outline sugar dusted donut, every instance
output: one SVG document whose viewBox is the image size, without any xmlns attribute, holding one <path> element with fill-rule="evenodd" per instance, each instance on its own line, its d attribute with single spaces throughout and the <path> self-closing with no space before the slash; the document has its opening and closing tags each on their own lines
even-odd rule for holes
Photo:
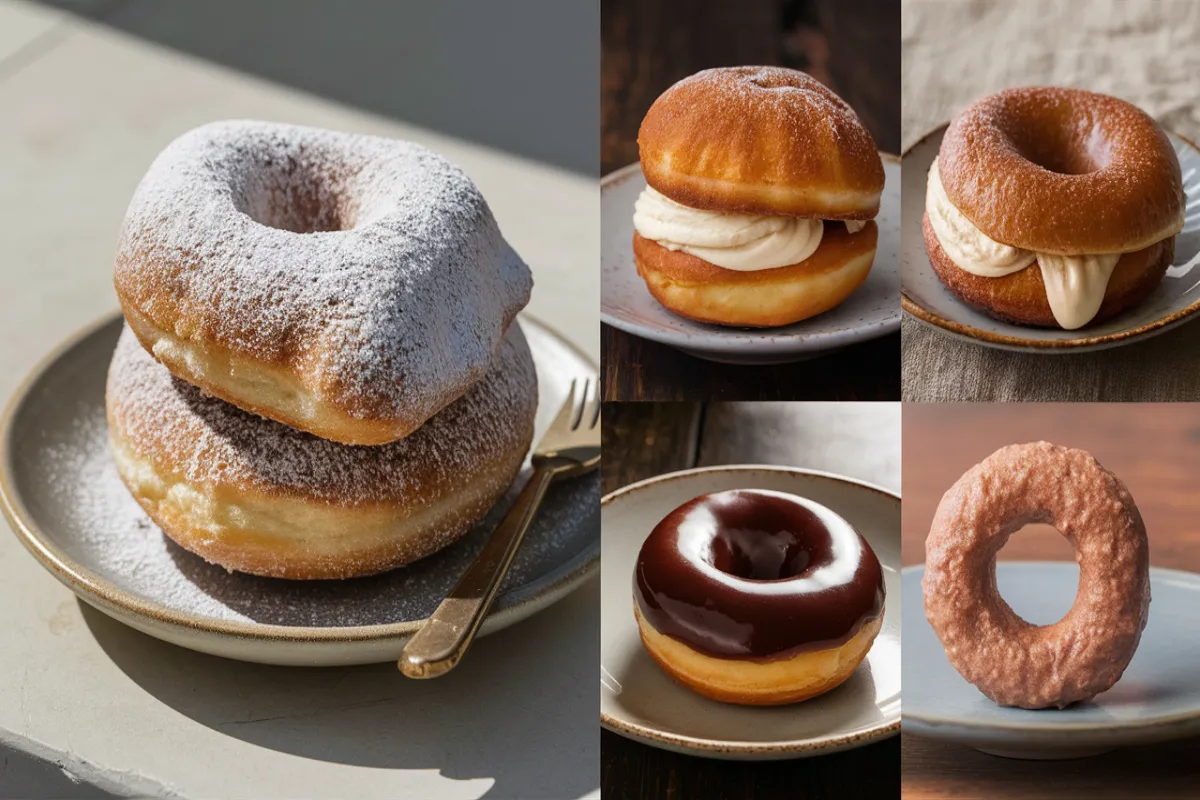
<svg viewBox="0 0 1200 800">
<path fill-rule="evenodd" d="M 1076 89 L 1029 87 L 1005 90 L 977 101 L 950 123 L 928 176 L 924 236 L 931 263 L 942 282 L 964 302 L 998 318 L 1024 324 L 1076 329 L 1108 319 L 1141 302 L 1157 287 L 1172 261 L 1174 237 L 1183 229 L 1185 200 L 1178 160 L 1168 137 L 1152 118 L 1130 104 L 1113 97 Z"/>
<path fill-rule="evenodd" d="M 197 128 L 176 140 L 155 160 L 130 201 L 115 260 L 115 286 L 127 321 L 147 350 L 179 377 L 243 409 L 329 439 L 352 444 L 382 444 L 408 435 L 483 378 L 514 316 L 528 302 L 532 281 L 527 267 L 504 240 L 484 199 L 464 172 L 423 147 L 406 142 L 264 122 L 220 122 Z"/>
<path fill-rule="evenodd" d="M 518 471 L 531 442 L 537 393 L 534 365 L 519 326 L 511 326 L 492 367 L 474 387 L 404 440 L 376 447 L 341 445 L 239 410 L 178 379 L 141 348 L 129 328 L 122 333 L 109 371 L 106 400 L 111 443 L 118 472 L 138 503 L 169 537 L 186 549 L 228 569 L 272 577 L 302 579 L 344 578 L 381 572 L 427 556 L 468 531 L 504 493 Z"/>
<path fill-rule="evenodd" d="M 1028 708 L 1064 707 L 1090 698 L 1114 686 L 1131 660 L 1147 621 L 1150 598 L 1148 542 L 1144 524 L 1132 497 L 1122 482 L 1086 452 L 1043 443 L 1005 446 L 969 470 L 948 490 L 939 505 L 927 540 L 923 590 L 926 616 L 943 644 L 952 667 L 998 705 Z M 1050 523 L 1074 545 L 1080 569 L 1079 586 L 1074 605 L 1064 618 L 1050 626 L 1035 626 L 1019 618 L 996 590 L 995 557 L 1013 532 L 1032 522 Z"/>
<path fill-rule="evenodd" d="M 716 700 L 749 705 L 776 705 L 797 702 L 826 692 L 848 679 L 866 655 L 881 627 L 885 596 L 881 566 L 868 544 L 845 520 L 826 507 L 794 495 L 762 490 L 737 490 L 701 495 L 673 511 L 656 526 L 641 548 L 634 577 L 634 610 L 644 647 L 666 672 L 690 689 Z"/>
<path fill-rule="evenodd" d="M 674 84 L 655 101 L 641 124 L 638 139 L 642 170 L 648 185 L 635 206 L 633 247 L 636 266 L 654 298 L 675 313 L 701 322 L 748 327 L 782 326 L 819 314 L 841 303 L 865 280 L 873 261 L 878 234 L 875 225 L 885 174 L 872 137 L 846 103 L 806 73 L 775 67 L 735 67 L 706 70 Z"/>
</svg>

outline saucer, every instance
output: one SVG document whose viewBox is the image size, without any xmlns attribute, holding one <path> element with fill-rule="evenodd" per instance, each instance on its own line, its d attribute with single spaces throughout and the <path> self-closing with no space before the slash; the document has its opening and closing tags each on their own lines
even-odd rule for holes
<svg viewBox="0 0 1200 800">
<path fill-rule="evenodd" d="M 105 378 L 123 320 L 117 316 L 83 332 L 46 358 L 17 392 L 0 427 L 0 504 L 19 538 L 43 567 L 90 605 L 140 631 L 183 647 L 235 659 L 285 665 L 348 665 L 396 660 L 407 641 L 455 584 L 512 502 L 531 470 L 527 464 L 509 492 L 476 528 L 451 546 L 421 561 L 381 575 L 338 581 L 289 581 L 228 572 L 176 546 L 145 514 L 120 481 L 111 457 L 105 414 Z M 599 563 L 599 475 L 593 474 L 556 484 L 528 533 L 480 635 L 495 632 L 549 606 L 586 580 Z M 540 394 L 534 440 L 546 429 L 569 392 L 572 377 L 596 377 L 595 366 L 556 333 L 534 319 L 519 318 L 536 364 Z"/>
<path fill-rule="evenodd" d="M 851 749 L 897 734 L 900 728 L 900 497 L 877 487 L 831 474 L 792 468 L 756 466 L 721 466 L 667 474 L 627 486 L 602 499 L 601 725 L 616 733 L 654 747 L 712 758 L 755 760 L 795 758 Z M 776 490 L 807 497 L 841 514 L 867 539 L 883 567 L 887 595 L 882 628 L 865 660 L 845 683 L 825 694 L 794 705 L 774 707 L 741 706 L 709 700 L 673 682 L 644 651 L 633 612 L 632 585 L 634 568 L 642 543 L 656 523 L 676 507 L 703 493 L 744 488 Z"/>
<path fill-rule="evenodd" d="M 1151 567 L 1151 602 L 1148 622 L 1137 651 L 1118 684 L 1090 701 L 1060 709 L 1033 710 L 999 707 L 960 676 L 947 661 L 943 647 L 925 617 L 921 584 L 923 564 L 903 569 L 904 616 L 903 677 L 906 701 L 903 724 L 906 733 L 968 745 L 990 754 L 1019 759 L 1064 759 L 1093 755 L 1118 747 L 1153 743 L 1200 735 L 1200 638 L 1196 634 L 1196 612 L 1200 605 L 1200 575 Z M 1035 624 L 1049 624 L 1061 617 L 1072 606 L 1078 583 L 1078 566 L 1072 562 L 999 562 L 996 576 L 1001 593 L 1018 615 Z"/>
</svg>

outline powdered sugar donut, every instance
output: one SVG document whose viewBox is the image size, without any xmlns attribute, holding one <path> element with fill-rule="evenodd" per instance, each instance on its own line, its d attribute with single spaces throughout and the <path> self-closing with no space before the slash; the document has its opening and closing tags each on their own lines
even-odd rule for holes
<svg viewBox="0 0 1200 800">
<path fill-rule="evenodd" d="M 511 321 L 529 299 L 532 276 L 503 238 L 485 201 L 466 174 L 429 150 L 411 143 L 281 124 L 245 121 L 212 123 L 189 132 L 170 144 L 150 167 L 128 208 L 115 262 L 115 286 L 126 318 L 143 345 L 174 374 L 241 408 L 339 442 L 377 445 L 405 437 L 484 376 Z"/>
<path fill-rule="evenodd" d="M 525 457 L 532 437 L 538 393 L 534 364 L 519 326 L 512 325 L 490 370 L 470 391 L 403 440 L 375 447 L 341 445 L 241 411 L 174 377 L 140 346 L 128 327 L 122 333 L 109 372 L 106 399 L 110 437 L 118 473 L 141 506 L 168 536 L 186 549 L 228 569 L 273 577 L 304 579 L 342 578 L 381 572 L 427 556 L 467 532 L 507 490 Z"/>
<path fill-rule="evenodd" d="M 927 540 L 923 591 L 927 618 L 942 642 L 950 663 L 961 675 L 999 705 L 1028 708 L 1062 707 L 1091 698 L 1115 685 L 1130 662 L 1147 621 L 1150 598 L 1148 541 L 1142 518 L 1126 486 L 1086 452 L 1041 442 L 1003 447 L 964 474 L 941 499 Z M 1011 534 L 1030 523 L 1050 523 L 1075 546 L 1080 569 L 1079 586 L 1074 605 L 1064 618 L 1048 626 L 1035 626 L 1018 617 L 997 591 L 994 559 Z"/>
</svg>

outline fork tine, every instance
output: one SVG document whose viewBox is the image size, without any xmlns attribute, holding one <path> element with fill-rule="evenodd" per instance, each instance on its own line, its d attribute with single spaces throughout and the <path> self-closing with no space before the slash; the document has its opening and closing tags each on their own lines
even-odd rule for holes
<svg viewBox="0 0 1200 800">
<path fill-rule="evenodd" d="M 594 428 L 599 424 L 601 411 L 600 384 L 598 379 L 597 379 L 592 396 L 589 401 L 593 407 L 590 421 L 589 428 Z"/>
<path fill-rule="evenodd" d="M 575 416 L 575 399 L 576 380 L 572 379 L 569 391 L 558 413 L 548 429 L 552 431 L 556 430 L 567 431 L 573 427 L 573 420 Z"/>
<path fill-rule="evenodd" d="M 586 417 L 589 393 L 590 382 L 590 378 L 584 381 L 581 393 L 576 397 L 572 396 L 575 401 L 575 409 L 573 415 L 573 421 L 571 430 L 577 430 L 581 425 Z"/>
</svg>

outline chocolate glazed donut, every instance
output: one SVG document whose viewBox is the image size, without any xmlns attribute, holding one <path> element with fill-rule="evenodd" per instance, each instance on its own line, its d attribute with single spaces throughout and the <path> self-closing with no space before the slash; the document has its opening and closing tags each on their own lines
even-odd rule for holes
<svg viewBox="0 0 1200 800">
<path fill-rule="evenodd" d="M 705 695 L 735 702 L 762 704 L 794 701 L 827 691 L 845 680 L 864 657 L 880 625 L 885 595 L 882 571 L 875 554 L 851 525 L 832 511 L 804 498 L 772 491 L 734 490 L 700 496 L 673 511 L 655 527 L 643 546 L 635 569 L 634 592 L 637 617 L 654 631 L 641 630 L 648 650 L 670 674 Z M 762 667 L 792 661 L 798 669 L 806 657 L 817 659 L 804 668 L 797 684 L 789 686 L 773 677 L 762 693 L 744 693 L 751 679 L 743 675 L 729 683 L 739 688 L 730 691 L 710 674 L 712 670 Z M 669 653 L 682 645 L 694 652 L 701 666 L 682 664 Z"/>
</svg>

